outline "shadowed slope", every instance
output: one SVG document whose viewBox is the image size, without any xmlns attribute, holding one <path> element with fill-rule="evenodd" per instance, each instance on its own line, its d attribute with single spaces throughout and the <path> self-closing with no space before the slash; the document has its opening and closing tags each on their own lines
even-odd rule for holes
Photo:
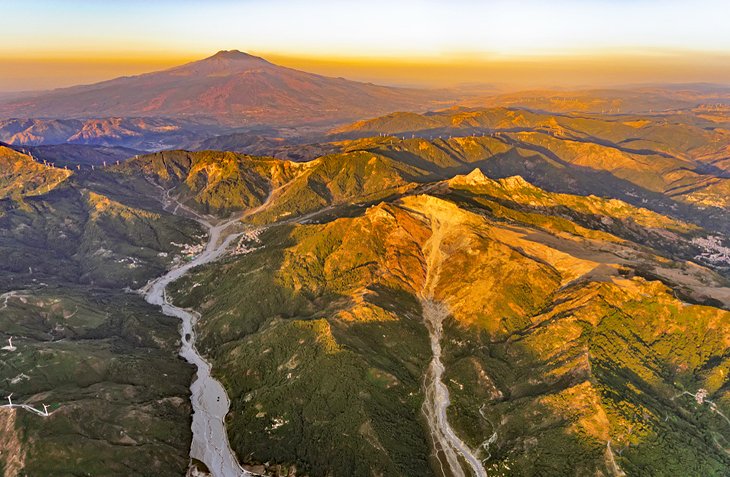
<svg viewBox="0 0 730 477">
<path fill-rule="evenodd" d="M 712 397 L 728 407 L 721 362 L 730 342 L 722 326 L 729 314 L 716 308 L 683 305 L 664 284 L 633 276 L 644 267 L 662 267 L 671 263 L 652 250 L 608 232 L 594 217 L 612 218 L 615 232 L 631 225 L 632 214 L 643 224 L 687 242 L 697 228 L 617 201 L 546 193 L 518 179 L 495 182 L 473 176 L 433 187 L 431 195 L 407 195 L 319 224 L 274 226 L 248 242 L 245 254 L 197 271 L 177 285 L 176 299 L 184 306 L 198 306 L 202 314 L 200 342 L 230 394 L 233 413 L 229 425 L 231 441 L 242 460 L 251 464 L 270 462 L 318 473 L 413 475 L 424 473 L 424 441 L 420 410 L 424 398 L 422 380 L 431 357 L 419 297 L 424 289 L 449 311 L 443 323 L 443 380 L 453 397 L 447 415 L 457 434 L 485 463 L 488 473 L 515 469 L 516 475 L 564 475 L 578 468 L 583 474 L 607 473 L 613 468 L 645 468 L 654 457 L 681 447 L 683 461 L 664 464 L 669 473 L 697 469 L 711 474 L 729 463 L 721 448 L 699 446 L 700 439 L 716 437 L 722 443 L 730 431 L 709 409 L 671 400 L 672 393 L 712 386 Z M 622 325 L 631 329 L 620 336 L 626 351 L 609 364 L 604 345 Z M 713 282 L 727 307 L 730 301 L 722 278 L 703 268 L 702 278 Z M 694 333 L 693 315 L 700 320 L 695 329 L 708 331 L 706 347 Z M 568 210 L 564 215 L 540 214 L 529 207 Z M 625 451 L 628 441 L 646 453 Z M 670 414 L 670 426 L 653 418 Z M 430 260 L 437 245 L 439 260 Z M 625 321 L 619 326 L 613 321 L 617 315 Z M 657 333 L 653 341 L 644 334 Z"/>
</svg>

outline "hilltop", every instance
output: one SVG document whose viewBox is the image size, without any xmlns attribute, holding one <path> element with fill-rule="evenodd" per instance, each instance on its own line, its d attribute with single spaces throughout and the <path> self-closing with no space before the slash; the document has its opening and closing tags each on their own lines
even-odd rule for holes
<svg viewBox="0 0 730 477">
<path fill-rule="evenodd" d="M 727 160 L 730 117 L 721 110 L 708 117 L 705 110 L 678 112 L 667 115 L 622 115 L 558 114 L 508 108 L 468 109 L 457 108 L 427 114 L 397 113 L 358 122 L 332 130 L 330 138 L 340 143 L 344 150 L 359 148 L 381 153 L 428 170 L 435 176 L 469 172 L 476 165 L 493 176 L 520 175 L 547 190 L 614 197 L 664 213 L 707 217 L 705 224 L 714 223 L 726 230 L 728 199 L 730 192 L 730 164 Z"/>
<path fill-rule="evenodd" d="M 0 143 L 0 199 L 7 197 L 14 197 L 18 198 L 26 196 L 37 195 L 48 192 L 56 187 L 64 181 L 71 175 L 70 171 L 37 162 L 30 156 L 16 151 Z"/>
</svg>

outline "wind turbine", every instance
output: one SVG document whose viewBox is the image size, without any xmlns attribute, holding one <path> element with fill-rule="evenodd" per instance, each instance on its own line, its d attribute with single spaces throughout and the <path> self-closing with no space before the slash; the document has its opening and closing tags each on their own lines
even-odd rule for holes
<svg viewBox="0 0 730 477">
<path fill-rule="evenodd" d="M 16 350 L 16 348 L 12 343 L 12 336 L 8 338 L 8 345 L 2 348 L 2 349 L 7 351 L 11 351 L 11 352 Z"/>
</svg>

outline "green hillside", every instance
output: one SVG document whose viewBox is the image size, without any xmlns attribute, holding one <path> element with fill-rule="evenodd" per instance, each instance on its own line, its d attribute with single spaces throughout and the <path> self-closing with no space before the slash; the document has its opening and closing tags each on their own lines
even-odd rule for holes
<svg viewBox="0 0 730 477">
<path fill-rule="evenodd" d="M 73 475 L 77 467 L 92 475 L 183 475 L 189 467 L 192 368 L 178 357 L 178 322 L 146 303 L 136 289 L 201 252 L 206 239 L 203 224 L 231 223 L 219 242 L 231 245 L 219 260 L 194 268 L 167 288 L 176 304 L 199 312 L 195 344 L 227 391 L 231 406 L 225 422 L 231 447 L 247 469 L 269 476 L 452 476 L 480 464 L 490 476 L 639 475 L 724 475 L 730 467 L 730 395 L 728 389 L 730 296 L 726 191 L 720 132 L 706 129 L 706 113 L 667 118 L 559 115 L 501 108 L 393 115 L 343 128 L 322 150 L 333 151 L 304 163 L 221 151 L 167 151 L 137 156 L 117 165 L 68 171 L 52 168 L 11 150 L 8 157 L 29 164 L 6 176 L 7 191 L 0 203 L 0 339 L 15 338 L 16 350 L 0 349 L 0 392 L 35 406 L 51 405 L 48 419 L 21 410 L 0 409 L 0 469 L 7 475 Z M 442 436 L 453 435 L 474 458 L 451 461 Z M 439 413 L 441 383 L 451 399 L 442 420 Z M 680 135 L 672 121 L 689 126 Z M 437 353 L 444 375 L 435 374 Z"/>
<path fill-rule="evenodd" d="M 708 269 L 692 268 L 713 291 L 709 292 L 684 275 L 681 255 L 691 253 L 691 240 L 703 232 L 697 227 L 616 201 L 545 192 L 518 178 L 494 181 L 477 173 L 433 186 L 429 196 L 411 191 L 364 209 L 337 209 L 313 218 L 310 225 L 273 225 L 249 242 L 246 254 L 206 267 L 176 283 L 178 303 L 201 310 L 199 346 L 212 361 L 233 402 L 228 423 L 232 444 L 244 462 L 254 465 L 267 462 L 317 475 L 422 475 L 433 463 L 423 415 L 423 377 L 430 358 L 427 330 L 421 316 L 423 291 L 431 288 L 434 299 L 449 308 L 442 341 L 452 403 L 448 420 L 494 475 L 563 475 L 576 469 L 582 474 L 609 473 L 614 468 L 654 475 L 720 475 L 730 462 L 723 448 L 730 431 L 722 417 L 680 393 L 705 388 L 721 412 L 730 412 L 723 369 L 728 340 L 724 328 L 730 315 L 717 307 L 682 304 L 666 284 L 682 292 L 686 299 L 728 306 L 727 281 Z M 495 429 L 498 436 L 484 448 Z M 669 452 L 677 458 L 659 460 Z M 676 248 L 661 249 L 673 240 Z"/>
</svg>

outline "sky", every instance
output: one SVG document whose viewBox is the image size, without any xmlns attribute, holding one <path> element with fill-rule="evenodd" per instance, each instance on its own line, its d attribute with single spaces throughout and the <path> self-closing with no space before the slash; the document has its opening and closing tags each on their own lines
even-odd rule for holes
<svg viewBox="0 0 730 477">
<path fill-rule="evenodd" d="M 320 73 L 390 84 L 440 86 L 491 84 L 522 86 L 560 86 L 663 82 L 705 82 L 730 83 L 730 0 L 503 0 L 399 1 L 261 0 L 143 0 L 0 0 L 0 11 L 4 20 L 0 29 L 0 92 L 56 87 L 151 71 L 209 56 L 221 49 L 236 49 L 263 56 L 278 63 Z"/>
</svg>

